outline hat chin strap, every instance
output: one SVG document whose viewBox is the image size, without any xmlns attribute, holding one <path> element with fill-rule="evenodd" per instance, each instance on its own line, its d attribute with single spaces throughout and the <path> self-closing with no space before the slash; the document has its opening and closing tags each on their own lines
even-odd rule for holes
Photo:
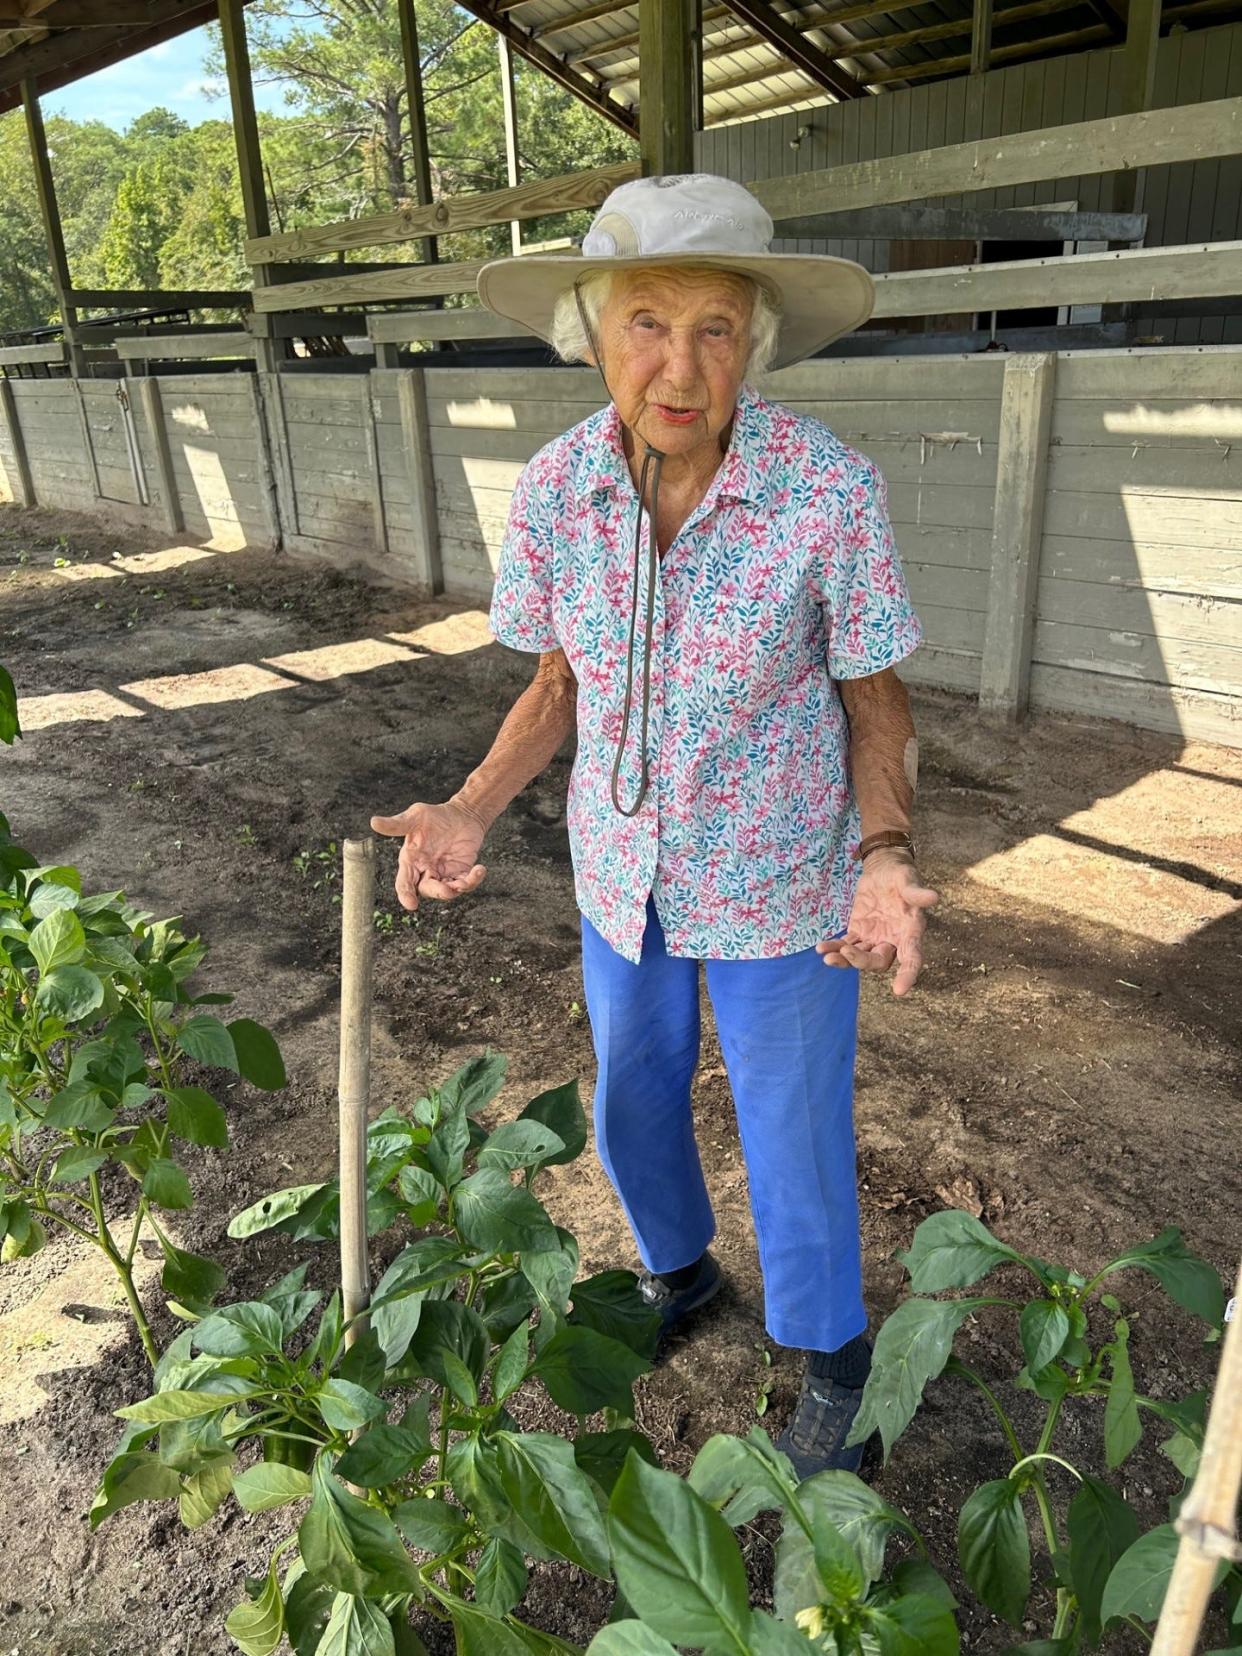
<svg viewBox="0 0 1242 1656">
<path fill-rule="evenodd" d="M 636 817 L 646 799 L 650 785 L 648 746 L 650 715 L 654 609 L 659 557 L 656 530 L 656 516 L 664 453 L 647 441 L 641 468 L 634 538 L 631 607 L 626 667 L 626 682 L 622 722 L 611 777 L 611 797 L 615 810 L 626 818 Z M 640 593 L 640 575 L 642 544 L 642 510 L 650 474 L 651 496 L 648 511 L 648 571 L 642 675 L 642 700 L 640 721 L 641 769 L 637 794 L 629 807 L 621 803 L 620 788 L 621 774 L 633 715 L 635 646 Z M 579 288 L 579 281 L 574 281 L 573 292 L 583 331 L 610 402 L 615 402 L 604 371 L 603 360 Z"/>
</svg>

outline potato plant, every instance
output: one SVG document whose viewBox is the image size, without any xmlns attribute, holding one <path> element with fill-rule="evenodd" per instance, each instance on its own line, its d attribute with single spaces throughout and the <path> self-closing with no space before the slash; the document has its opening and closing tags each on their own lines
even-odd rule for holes
<svg viewBox="0 0 1242 1656">
<path fill-rule="evenodd" d="M 1015 1298 L 1003 1293 L 943 1299 L 912 1297 L 899 1306 L 880 1329 L 853 1441 L 881 1434 L 885 1457 L 916 1414 L 927 1384 L 946 1371 L 977 1387 L 993 1412 L 1012 1463 L 1006 1476 L 985 1482 L 967 1500 L 958 1519 L 959 1560 L 966 1581 L 983 1604 L 1015 1627 L 1023 1623 L 1032 1589 L 1032 1565 L 1026 1506 L 1032 1502 L 1042 1530 L 1057 1603 L 1049 1637 L 1014 1647 L 1033 1656 L 1063 1656 L 1098 1645 L 1107 1626 L 1127 1624 L 1142 1635 L 1158 1616 L 1179 1541 L 1170 1522 L 1142 1535 L 1136 1513 L 1114 1486 L 1068 1459 L 1056 1435 L 1066 1409 L 1089 1410 L 1100 1417 L 1104 1463 L 1111 1471 L 1121 1467 L 1143 1437 L 1145 1421 L 1173 1428 L 1162 1449 L 1187 1480 L 1197 1468 L 1205 1421 L 1206 1393 L 1172 1402 L 1145 1396 L 1136 1388 L 1129 1352 L 1130 1321 L 1105 1283 L 1122 1271 L 1140 1270 L 1155 1278 L 1177 1304 L 1206 1323 L 1214 1338 L 1224 1318 L 1224 1294 L 1217 1271 L 1186 1248 L 1180 1232 L 1172 1228 L 1118 1256 L 1090 1277 L 1015 1250 L 966 1212 L 950 1210 L 922 1222 L 904 1259 L 916 1296 L 973 1287 L 998 1266 L 1019 1267 L 1036 1285 L 1030 1298 Z M 952 1355 L 955 1337 L 968 1318 L 992 1307 L 1015 1315 L 1024 1363 L 1011 1383 L 1039 1399 L 1043 1417 L 1036 1441 L 1024 1444 L 997 1391 L 974 1368 Z M 1071 1480 L 1074 1491 L 1063 1514 L 1055 1511 L 1049 1474 L 1054 1467 Z M 1107 1324 L 1102 1336 L 1092 1328 L 1088 1313 L 1093 1304 Z M 1227 1588 L 1236 1602 L 1242 1575 L 1233 1569 Z"/>
<path fill-rule="evenodd" d="M 192 994 L 187 984 L 207 953 L 201 939 L 185 937 L 174 919 L 159 920 L 126 902 L 122 891 L 85 895 L 76 868 L 38 865 L 34 857 L 12 843 L 0 817 L 0 1258 L 5 1262 L 39 1252 L 52 1225 L 99 1247 L 118 1276 L 150 1363 L 159 1356 L 133 1277 L 139 1243 L 148 1228 L 163 1251 L 162 1285 L 175 1311 L 194 1316 L 207 1309 L 225 1279 L 217 1263 L 175 1245 L 159 1216 L 189 1208 L 194 1194 L 177 1152 L 181 1144 L 222 1147 L 229 1141 L 226 1118 L 217 1100 L 186 1073 L 199 1064 L 229 1069 L 264 1089 L 286 1084 L 279 1049 L 269 1032 L 247 1018 L 225 1024 L 205 1007 L 231 1002 L 230 994 Z M 135 1211 L 118 1236 L 108 1224 L 102 1181 L 111 1168 L 125 1171 L 138 1185 Z"/>
</svg>

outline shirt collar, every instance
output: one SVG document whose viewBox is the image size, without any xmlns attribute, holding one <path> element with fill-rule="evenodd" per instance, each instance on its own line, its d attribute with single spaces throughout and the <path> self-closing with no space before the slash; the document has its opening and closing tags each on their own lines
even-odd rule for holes
<svg viewBox="0 0 1242 1656">
<path fill-rule="evenodd" d="M 763 467 L 771 430 L 769 403 L 748 385 L 742 385 L 737 401 L 730 444 L 708 493 L 715 502 L 734 501 L 760 505 L 763 495 Z M 614 491 L 632 484 L 622 442 L 622 425 L 616 406 L 611 403 L 594 418 L 581 478 L 583 492 Z"/>
</svg>

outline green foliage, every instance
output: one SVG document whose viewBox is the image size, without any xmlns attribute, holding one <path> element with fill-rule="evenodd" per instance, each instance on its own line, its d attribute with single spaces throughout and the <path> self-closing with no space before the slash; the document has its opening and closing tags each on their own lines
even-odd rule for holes
<svg viewBox="0 0 1242 1656">
<path fill-rule="evenodd" d="M 1026 1618 L 1033 1579 L 1027 1505 L 1038 1515 L 1058 1595 L 1051 1637 L 1020 1647 L 1026 1652 L 1067 1652 L 1096 1647 L 1112 1620 L 1153 1621 L 1159 1612 L 1177 1539 L 1168 1525 L 1141 1537 L 1136 1516 L 1118 1491 L 1053 1451 L 1066 1404 L 1100 1421 L 1100 1457 L 1108 1468 L 1120 1468 L 1142 1439 L 1146 1414 L 1175 1428 L 1163 1449 L 1188 1480 L 1197 1469 L 1206 1410 L 1203 1394 L 1174 1403 L 1145 1397 L 1137 1389 L 1129 1350 L 1130 1322 L 1103 1283 L 1124 1270 L 1144 1271 L 1181 1307 L 1218 1329 L 1225 1306 L 1222 1286 L 1215 1269 L 1189 1251 L 1175 1228 L 1114 1258 L 1091 1278 L 1015 1250 L 967 1213 L 951 1211 L 934 1214 L 919 1227 L 909 1251 L 903 1255 L 916 1295 L 973 1288 L 998 1267 L 1007 1267 L 1016 1283 L 1034 1279 L 1029 1299 L 977 1295 L 946 1300 L 910 1297 L 885 1321 L 876 1340 L 872 1370 L 851 1440 L 859 1443 L 878 1430 L 886 1456 L 916 1414 L 926 1386 L 945 1371 L 977 1385 L 998 1420 L 1012 1463 L 1007 1476 L 986 1481 L 969 1496 L 958 1518 L 958 1556 L 966 1583 L 985 1606 L 1016 1627 Z M 993 1386 L 952 1355 L 955 1336 L 966 1319 L 993 1307 L 1015 1314 L 1023 1364 L 1011 1382 L 1043 1404 L 1042 1430 L 1028 1453 Z M 1052 1464 L 1067 1470 L 1078 1485 L 1060 1525 L 1046 1474 Z M 1112 1337 L 1093 1342 L 1089 1311 L 1097 1307 L 1107 1315 Z"/>
<path fill-rule="evenodd" d="M 174 1245 L 157 1214 L 185 1209 L 193 1203 L 192 1185 L 177 1158 L 182 1144 L 223 1147 L 229 1142 L 226 1116 L 217 1101 L 187 1073 L 196 1062 L 226 1069 L 265 1089 L 284 1086 L 284 1067 L 271 1034 L 248 1019 L 226 1023 L 199 1008 L 231 1000 L 227 995 L 194 996 L 189 984 L 207 952 L 201 940 L 184 936 L 175 920 L 155 920 L 116 892 L 85 895 L 77 869 L 42 865 L 9 841 L 6 828 L 0 849 L 0 1225 L 5 1261 L 35 1252 L 51 1224 L 99 1246 L 118 1274 L 152 1365 L 158 1357 L 134 1283 L 134 1263 L 143 1228 L 152 1230 L 164 1253 L 162 1284 L 174 1310 L 186 1317 L 204 1312 L 222 1284 L 223 1274 L 213 1262 Z M 127 1242 L 118 1240 L 106 1224 L 103 1180 L 120 1174 L 134 1180 L 139 1192 Z"/>
</svg>

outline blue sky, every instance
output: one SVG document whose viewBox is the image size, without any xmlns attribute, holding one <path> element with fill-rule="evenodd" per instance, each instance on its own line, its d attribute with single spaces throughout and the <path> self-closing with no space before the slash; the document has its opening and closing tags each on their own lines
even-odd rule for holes
<svg viewBox="0 0 1242 1656">
<path fill-rule="evenodd" d="M 139 115 L 159 105 L 169 109 L 193 124 L 205 119 L 229 119 L 228 91 L 220 86 L 221 96 L 210 97 L 213 86 L 204 68 L 209 42 L 208 30 L 202 27 L 48 94 L 42 99 L 45 116 L 56 112 L 80 120 L 98 119 L 121 130 Z M 256 103 L 260 109 L 280 110 L 284 107 L 282 89 L 270 86 L 255 86 Z"/>
</svg>

